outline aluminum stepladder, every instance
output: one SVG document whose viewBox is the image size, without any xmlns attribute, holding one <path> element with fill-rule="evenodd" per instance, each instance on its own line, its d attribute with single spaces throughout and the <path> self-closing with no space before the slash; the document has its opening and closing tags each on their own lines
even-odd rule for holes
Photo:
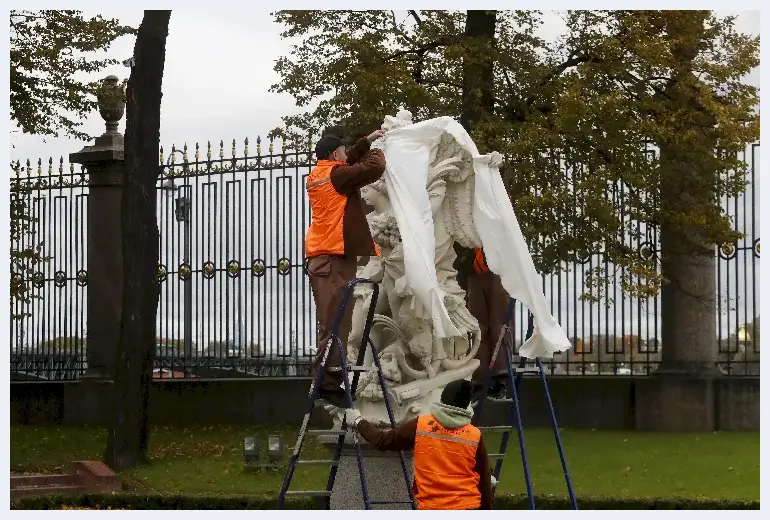
<svg viewBox="0 0 770 520">
<path fill-rule="evenodd" d="M 508 385 L 511 389 L 511 397 L 502 401 L 510 403 L 507 425 L 479 427 L 481 431 L 503 432 L 498 453 L 490 454 L 489 458 L 495 460 L 493 475 L 498 482 L 512 429 L 516 427 L 524 475 L 530 509 L 535 510 L 535 504 L 521 419 L 519 396 L 519 387 L 523 374 L 536 373 L 541 381 L 549 410 L 552 428 L 563 471 L 572 509 L 577 510 L 578 508 L 561 440 L 557 422 L 542 363 L 540 358 L 534 358 L 534 365 L 527 366 L 527 358 L 520 358 L 518 366 L 513 368 L 511 347 L 502 348 L 506 361 Z M 495 361 L 500 352 L 505 337 L 510 331 L 516 301 L 511 297 L 506 313 L 505 321 L 498 338 L 484 380 L 484 385 L 480 392 L 480 396 L 475 406 L 472 424 L 477 425 L 482 415 L 483 406 L 487 398 L 487 392 L 492 380 L 492 374 Z M 526 340 L 532 336 L 534 328 L 533 316 L 529 313 Z"/>
<path fill-rule="evenodd" d="M 416 508 L 409 476 L 403 452 L 398 452 L 410 501 L 370 501 L 363 462 L 363 456 L 358 434 L 353 430 L 348 430 L 343 416 L 341 430 L 307 430 L 318 396 L 320 382 L 327 371 L 341 371 L 344 384 L 348 408 L 352 408 L 359 377 L 361 373 L 370 371 L 372 367 L 364 367 L 365 348 L 371 348 L 374 365 L 382 391 L 391 426 L 395 428 L 396 424 L 376 347 L 369 337 L 379 294 L 378 284 L 369 279 L 355 278 L 345 286 L 339 308 L 331 330 L 331 336 L 325 349 L 319 369 L 311 385 L 309 396 L 309 408 L 304 417 L 279 495 L 277 509 L 282 509 L 287 496 L 299 496 L 324 497 L 325 509 L 331 509 L 331 496 L 347 433 L 351 433 L 354 443 L 364 505 L 368 511 L 372 505 L 410 504 L 412 509 Z M 366 319 L 356 365 L 349 367 L 346 349 L 338 336 L 340 324 L 352 290 L 358 284 L 369 284 L 373 286 L 372 297 Z M 288 491 L 294 472 L 298 464 L 307 465 L 330 465 L 330 471 L 325 490 L 310 490 Z M 337 442 L 332 460 L 299 460 L 303 444 L 306 434 L 319 436 L 324 435 L 338 435 Z M 342 367 L 326 367 L 329 352 L 331 348 L 338 348 Z M 350 372 L 354 373 L 352 384 L 349 377 Z"/>
</svg>

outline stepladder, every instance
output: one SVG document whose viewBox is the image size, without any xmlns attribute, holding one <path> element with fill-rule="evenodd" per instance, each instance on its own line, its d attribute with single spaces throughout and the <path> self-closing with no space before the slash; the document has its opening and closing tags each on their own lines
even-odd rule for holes
<svg viewBox="0 0 770 520">
<path fill-rule="evenodd" d="M 377 380 L 382 390 L 391 428 L 396 428 L 395 419 L 378 354 L 377 349 L 370 336 L 376 306 L 380 288 L 376 282 L 363 278 L 354 278 L 344 287 L 339 307 L 331 328 L 331 336 L 322 354 L 322 360 L 309 390 L 307 410 L 303 418 L 295 445 L 290 458 L 278 500 L 277 509 L 283 509 L 287 497 L 316 497 L 322 499 L 325 509 L 331 509 L 333 489 L 344 448 L 347 442 L 352 442 L 355 453 L 357 470 L 360 478 L 361 494 L 365 510 L 372 509 L 376 506 L 399 505 L 409 505 L 412 509 L 416 508 L 411 481 L 403 452 L 398 453 L 405 483 L 410 501 L 397 501 L 371 500 L 365 469 L 365 462 L 360 438 L 354 428 L 348 428 L 343 415 L 339 429 L 325 430 L 307 429 L 319 400 L 319 387 L 326 372 L 341 372 L 347 407 L 353 408 L 359 377 L 361 373 L 373 370 L 377 373 Z M 354 287 L 360 284 L 372 285 L 372 294 L 355 365 L 349 364 L 346 348 L 344 342 L 348 339 L 339 337 L 340 325 Z M 307 465 L 324 466 L 330 468 L 325 489 L 319 490 L 289 490 L 297 467 Z M 301 457 L 304 444 L 308 436 L 338 437 L 330 459 L 305 459 Z M 333 348 L 338 349 L 341 367 L 328 367 L 329 351 Z M 364 366 L 365 349 L 371 350 L 373 366 Z"/>
<path fill-rule="evenodd" d="M 516 429 L 524 478 L 530 509 L 535 509 L 535 499 L 524 437 L 520 400 L 520 387 L 523 377 L 537 377 L 542 385 L 557 450 L 559 455 L 567 489 L 573 509 L 578 509 L 570 474 L 568 468 L 559 429 L 541 358 L 528 359 L 520 356 L 514 367 L 512 346 L 511 335 L 511 329 L 516 301 L 511 297 L 506 313 L 504 324 L 495 343 L 490 364 L 486 368 L 483 386 L 473 399 L 474 414 L 472 422 L 485 434 L 501 433 L 499 448 L 489 452 L 490 467 L 494 461 L 492 473 L 498 488 L 502 473 L 503 465 L 512 431 Z M 499 354 L 505 357 L 506 377 L 511 396 L 498 399 L 487 396 L 492 381 L 495 363 Z M 497 401 L 507 404 L 506 422 L 502 425 L 486 426 L 478 426 L 483 421 L 485 405 L 490 401 Z M 534 320 L 532 315 L 528 313 L 526 340 L 532 336 L 534 329 Z"/>
</svg>

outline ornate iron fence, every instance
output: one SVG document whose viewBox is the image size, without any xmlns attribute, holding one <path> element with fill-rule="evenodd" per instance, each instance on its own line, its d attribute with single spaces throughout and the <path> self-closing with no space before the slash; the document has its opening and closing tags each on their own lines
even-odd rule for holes
<svg viewBox="0 0 770 520">
<path fill-rule="evenodd" d="M 303 185 L 314 161 L 310 151 L 275 150 L 272 140 L 264 153 L 260 139 L 250 154 L 249 142 L 188 147 L 161 152 L 158 191 L 158 217 L 161 259 L 157 274 L 161 283 L 155 377 L 251 377 L 308 375 L 315 336 L 315 313 L 309 284 L 304 273 L 304 233 L 311 217 Z M 28 255 L 12 255 L 11 284 L 23 297 L 11 299 L 11 370 L 13 379 L 62 380 L 79 378 L 86 369 L 86 294 L 88 267 L 86 242 L 88 186 L 87 173 L 50 158 L 48 164 L 12 163 L 11 203 L 32 219 L 12 237 L 12 251 L 27 251 Z M 604 287 L 609 299 L 591 303 L 580 299 L 587 272 L 599 258 L 591 257 L 584 263 L 569 264 L 557 275 L 544 276 L 544 289 L 555 315 L 575 344 L 572 350 L 549 363 L 552 373 L 574 375 L 646 375 L 657 366 L 661 352 L 659 298 L 623 298 L 618 285 Z M 759 144 L 746 151 L 748 190 L 739 197 L 723 201 L 724 207 L 745 239 L 720 249 L 717 274 L 719 365 L 729 375 L 758 374 L 759 368 L 759 224 L 754 211 L 758 186 Z M 514 332 L 516 345 L 521 343 L 527 325 L 523 309 L 519 309 Z M 646 244 L 637 239 L 627 245 L 640 249 L 656 246 L 656 231 L 650 228 Z M 40 262 L 29 259 L 29 251 L 40 253 Z"/>
</svg>

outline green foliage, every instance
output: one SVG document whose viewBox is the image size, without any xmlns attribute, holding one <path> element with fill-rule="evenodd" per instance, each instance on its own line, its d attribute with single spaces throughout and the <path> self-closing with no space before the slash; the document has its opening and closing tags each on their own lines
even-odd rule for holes
<svg viewBox="0 0 770 520">
<path fill-rule="evenodd" d="M 240 496 L 214 495 L 152 494 L 115 493 L 110 494 L 60 495 L 51 495 L 25 498 L 11 504 L 11 509 L 41 510 L 68 509 L 193 510 L 275 510 L 277 497 L 256 495 Z M 581 496 L 577 498 L 579 507 L 584 510 L 750 510 L 759 509 L 759 500 L 741 500 L 697 499 L 654 497 L 603 497 Z M 495 510 L 529 510 L 527 495 L 499 495 L 495 497 Z M 550 510 L 567 510 L 572 508 L 567 496 L 542 495 L 536 497 L 536 508 Z M 283 509 L 296 510 L 323 509 L 319 499 L 298 499 L 288 498 Z"/>
<path fill-rule="evenodd" d="M 281 79 L 271 90 L 292 95 L 300 107 L 318 101 L 316 108 L 284 119 L 287 134 L 299 148 L 327 125 L 374 128 L 402 106 L 412 111 L 416 120 L 439 116 L 460 116 L 468 103 L 485 103 L 483 89 L 468 89 L 464 71 L 491 58 L 494 69 L 491 104 L 472 125 L 471 134 L 482 153 L 497 150 L 507 158 L 502 174 L 539 271 L 554 272 L 597 251 L 602 255 L 586 285 L 595 299 L 609 276 L 617 276 L 626 292 L 643 297 L 656 294 L 663 281 L 658 270 L 659 250 L 641 256 L 638 245 L 650 240 L 652 228 L 696 228 L 707 244 L 729 243 L 739 238 L 718 204 L 719 197 L 735 195 L 745 189 L 744 163 L 737 154 L 759 138 L 758 91 L 740 80 L 759 63 L 759 39 L 736 32 L 734 17 L 719 18 L 709 11 L 568 11 L 564 16 L 567 34 L 550 44 L 535 35 L 543 17 L 536 11 L 497 11 L 494 38 L 466 36 L 466 11 L 418 11 L 403 22 L 391 11 L 330 11 L 321 16 L 315 11 L 277 11 L 274 19 L 286 27 L 282 37 L 300 39 L 274 66 Z M 699 203 L 681 209 L 659 203 L 668 178 L 677 178 L 677 188 L 688 189 Z M 661 163 L 661 146 L 695 169 L 700 181 L 687 184 L 679 171 Z"/>
<path fill-rule="evenodd" d="M 116 59 L 93 59 L 87 54 L 107 50 L 113 41 L 123 35 L 136 33 L 134 29 L 122 26 L 118 20 L 100 17 L 84 18 L 82 12 L 71 10 L 30 11 L 13 9 L 10 13 L 10 91 L 11 121 L 24 133 L 58 136 L 62 131 L 67 135 L 83 140 L 88 139 L 88 135 L 79 130 L 83 119 L 97 107 L 95 97 L 99 88 L 99 82 L 84 82 L 76 78 L 77 74 L 98 72 L 108 66 L 118 63 Z"/>
<path fill-rule="evenodd" d="M 36 11 L 10 10 L 10 115 L 12 123 L 23 133 L 58 136 L 62 130 L 66 135 L 87 140 L 88 135 L 79 130 L 83 118 L 96 108 L 96 95 L 100 92 L 101 82 L 84 83 L 76 78 L 77 74 L 96 72 L 118 61 L 113 59 L 91 59 L 87 54 L 106 49 L 117 37 L 135 32 L 132 28 L 122 26 L 114 19 L 105 20 L 100 15 L 86 20 L 80 11 L 64 10 Z M 36 242 L 32 228 L 35 219 L 28 214 L 28 199 L 33 186 L 25 182 L 11 182 L 11 306 L 15 309 L 14 302 L 19 302 L 19 309 L 30 301 L 30 279 L 36 265 L 46 260 L 42 255 L 42 242 Z M 18 180 L 21 166 L 17 163 L 11 165 L 12 172 Z M 13 319 L 20 319 L 28 312 L 12 312 Z M 25 244 L 19 249 L 14 248 L 20 243 Z"/>
<path fill-rule="evenodd" d="M 21 163 L 17 162 L 11 164 L 12 178 L 10 189 L 10 239 L 12 247 L 10 253 L 10 291 L 11 313 L 12 319 L 20 319 L 30 314 L 22 308 L 31 301 L 30 290 L 31 281 L 35 271 L 35 266 L 47 260 L 42 253 L 42 243 L 36 239 L 32 226 L 36 219 L 28 213 L 29 196 L 32 189 L 31 185 L 20 180 Z M 13 305 L 16 301 L 20 305 Z"/>
</svg>

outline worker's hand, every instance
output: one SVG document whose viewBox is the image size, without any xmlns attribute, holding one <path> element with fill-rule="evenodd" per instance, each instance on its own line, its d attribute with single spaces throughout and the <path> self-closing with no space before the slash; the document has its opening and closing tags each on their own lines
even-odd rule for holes
<svg viewBox="0 0 770 520">
<path fill-rule="evenodd" d="M 496 488 L 497 482 L 497 480 L 493 474 L 491 477 L 491 486 L 493 489 Z"/>
<path fill-rule="evenodd" d="M 351 408 L 345 409 L 345 423 L 349 426 L 355 429 L 360 421 L 362 420 L 361 413 L 357 409 Z"/>
<path fill-rule="evenodd" d="M 385 131 L 380 129 L 373 132 L 367 136 L 367 140 L 371 143 L 378 139 L 379 138 L 385 135 Z"/>
</svg>

